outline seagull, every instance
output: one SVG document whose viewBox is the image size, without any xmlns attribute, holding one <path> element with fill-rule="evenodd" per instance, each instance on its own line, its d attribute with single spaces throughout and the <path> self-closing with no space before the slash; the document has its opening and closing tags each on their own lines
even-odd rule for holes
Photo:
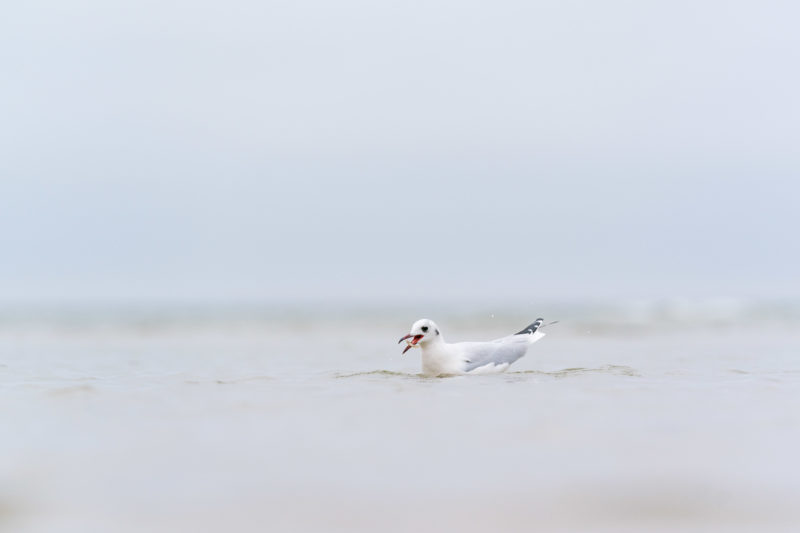
<svg viewBox="0 0 800 533">
<path fill-rule="evenodd" d="M 412 325 L 410 333 L 401 338 L 399 342 L 406 341 L 407 345 L 402 353 L 419 346 L 422 350 L 422 370 L 424 375 L 429 376 L 494 373 L 503 372 L 514 362 L 525 355 L 530 345 L 546 335 L 539 330 L 543 323 L 543 319 L 539 318 L 530 325 L 516 334 L 485 342 L 472 342 L 446 343 L 437 325 L 430 319 L 420 319 Z"/>
</svg>

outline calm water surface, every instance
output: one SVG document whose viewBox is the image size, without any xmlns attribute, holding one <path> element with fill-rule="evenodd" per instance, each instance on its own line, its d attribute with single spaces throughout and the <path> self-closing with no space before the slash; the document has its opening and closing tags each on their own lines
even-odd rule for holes
<svg viewBox="0 0 800 533">
<path fill-rule="evenodd" d="M 800 328 L 794 320 L 768 320 L 743 327 L 738 321 L 561 321 L 507 374 L 423 379 L 416 349 L 401 357 L 397 340 L 418 316 L 353 313 L 341 316 L 295 315 L 232 317 L 7 320 L 0 324 L 0 529 L 10 531 L 441 531 L 457 528 L 461 531 L 798 531 L 800 519 Z M 449 341 L 500 337 L 530 322 L 526 318 L 452 315 L 434 316 Z"/>
</svg>

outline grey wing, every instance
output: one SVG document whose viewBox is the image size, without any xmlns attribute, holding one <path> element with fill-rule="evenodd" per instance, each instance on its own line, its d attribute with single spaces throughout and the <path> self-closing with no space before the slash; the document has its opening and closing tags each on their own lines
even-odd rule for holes
<svg viewBox="0 0 800 533">
<path fill-rule="evenodd" d="M 476 343 L 472 346 L 466 347 L 465 351 L 466 361 L 465 372 L 469 372 L 477 368 L 490 364 L 498 365 L 505 364 L 511 364 L 526 354 L 529 344 L 528 339 L 517 339 L 504 338 L 504 339 L 488 343 Z"/>
</svg>

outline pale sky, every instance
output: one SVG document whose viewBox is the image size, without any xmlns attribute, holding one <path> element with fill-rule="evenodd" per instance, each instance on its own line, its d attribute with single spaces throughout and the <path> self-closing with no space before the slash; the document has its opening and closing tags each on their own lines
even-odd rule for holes
<svg viewBox="0 0 800 533">
<path fill-rule="evenodd" d="M 744 1 L 641 2 L 495 1 L 356 2 L 298 1 L 32 1 L 5 5 L 0 23 L 0 302 L 123 301 L 298 301 L 325 299 L 377 301 L 501 299 L 800 297 L 800 34 L 796 2 Z"/>
</svg>

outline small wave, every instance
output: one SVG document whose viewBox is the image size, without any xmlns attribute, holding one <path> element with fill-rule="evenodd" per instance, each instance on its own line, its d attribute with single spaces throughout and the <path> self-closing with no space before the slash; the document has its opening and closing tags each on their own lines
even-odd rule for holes
<svg viewBox="0 0 800 533">
<path fill-rule="evenodd" d="M 509 372 L 509 374 L 533 374 L 547 376 L 559 379 L 595 373 L 616 375 L 636 377 L 640 377 L 640 373 L 631 367 L 620 365 L 605 365 L 595 368 L 586 368 L 582 367 L 570 368 L 554 371 L 549 371 L 530 370 L 514 372 Z"/>
<path fill-rule="evenodd" d="M 68 395 L 91 392 L 95 392 L 96 388 L 86 384 L 73 386 L 63 387 L 48 391 L 51 396 L 57 396 Z"/>
<path fill-rule="evenodd" d="M 246 377 L 226 379 L 217 379 L 213 381 L 213 383 L 222 385 L 235 384 L 256 381 L 271 381 L 276 379 L 270 376 L 249 376 L 251 377 Z M 203 381 L 197 380 L 185 380 L 184 383 L 193 385 L 197 385 L 201 384 L 208 383 Z"/>
<path fill-rule="evenodd" d="M 350 374 L 336 374 L 335 378 L 350 378 L 364 376 L 374 376 L 393 377 L 416 378 L 425 377 L 420 374 L 413 374 L 384 370 L 374 370 L 372 371 L 359 372 Z"/>
</svg>

